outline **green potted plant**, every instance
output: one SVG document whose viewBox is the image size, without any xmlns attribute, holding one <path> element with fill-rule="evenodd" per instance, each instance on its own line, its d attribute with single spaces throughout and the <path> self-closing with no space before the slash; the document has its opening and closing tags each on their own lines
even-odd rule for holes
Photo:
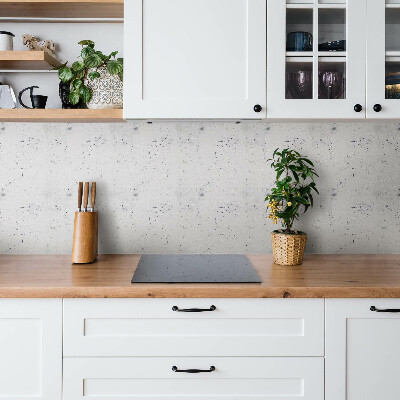
<svg viewBox="0 0 400 400">
<path fill-rule="evenodd" d="M 80 55 L 81 60 L 75 61 L 70 68 L 67 66 L 67 62 L 57 68 L 60 81 L 60 96 L 63 104 L 63 108 L 75 108 L 80 104 L 85 103 L 87 107 L 92 109 L 105 108 L 122 108 L 123 104 L 122 86 L 123 78 L 123 58 L 115 58 L 119 51 L 115 51 L 108 55 L 105 55 L 100 51 L 95 50 L 95 43 L 90 40 L 83 40 L 78 43 L 83 46 Z"/>
<path fill-rule="evenodd" d="M 269 161 L 276 174 L 275 185 L 265 199 L 269 213 L 268 217 L 276 224 L 280 221 L 284 229 L 275 230 L 271 234 L 274 263 L 282 265 L 298 265 L 302 263 L 307 237 L 306 233 L 293 229 L 294 221 L 299 219 L 301 208 L 305 213 L 309 207 L 313 207 L 313 192 L 319 194 L 313 179 L 318 176 L 314 169 L 314 165 L 308 158 L 304 157 L 294 150 L 286 148 L 281 151 L 275 150 L 272 157 Z"/>
</svg>

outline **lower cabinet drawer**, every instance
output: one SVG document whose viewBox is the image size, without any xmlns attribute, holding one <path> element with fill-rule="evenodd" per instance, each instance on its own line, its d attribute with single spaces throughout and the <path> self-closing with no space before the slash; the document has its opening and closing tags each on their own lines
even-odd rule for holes
<svg viewBox="0 0 400 400">
<path fill-rule="evenodd" d="M 324 356 L 324 299 L 194 299 L 64 299 L 64 356 L 109 356 L 113 357 L 160 356 L 222 356 L 266 356 Z M 202 309 L 202 312 L 187 312 L 194 309 Z"/>
<path fill-rule="evenodd" d="M 124 400 L 160 400 L 164 399 L 195 400 L 203 399 L 212 400 L 293 400 L 297 399 L 310 400 L 324 400 L 324 358 L 250 358 L 246 357 L 212 358 L 205 357 L 193 358 L 164 358 L 153 357 L 149 358 L 64 358 L 63 400 L 77 400 L 87 398 L 94 400 L 115 400 L 120 398 Z M 179 372 L 186 369 L 196 369 L 212 371 L 195 373 Z"/>
</svg>

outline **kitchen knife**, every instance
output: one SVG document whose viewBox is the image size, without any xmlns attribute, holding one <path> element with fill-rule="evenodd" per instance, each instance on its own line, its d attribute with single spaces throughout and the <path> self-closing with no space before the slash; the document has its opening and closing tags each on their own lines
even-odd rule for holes
<svg viewBox="0 0 400 400">
<path fill-rule="evenodd" d="M 78 207 L 77 211 L 80 212 L 81 210 L 82 202 L 83 186 L 83 182 L 79 182 L 78 187 Z"/>
<path fill-rule="evenodd" d="M 89 211 L 94 212 L 94 208 L 96 195 L 96 182 L 92 182 L 91 193 L 91 207 Z"/>
<path fill-rule="evenodd" d="M 84 188 L 83 201 L 83 211 L 86 212 L 87 210 L 88 201 L 89 191 L 89 182 L 85 182 Z"/>
</svg>

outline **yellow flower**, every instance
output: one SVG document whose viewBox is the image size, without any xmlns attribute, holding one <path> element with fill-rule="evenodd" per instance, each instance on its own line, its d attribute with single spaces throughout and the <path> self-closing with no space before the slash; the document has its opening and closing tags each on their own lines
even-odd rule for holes
<svg viewBox="0 0 400 400">
<path fill-rule="evenodd" d="M 292 203 L 290 202 L 288 202 L 287 205 L 288 206 L 290 207 L 291 205 L 292 207 Z"/>
</svg>

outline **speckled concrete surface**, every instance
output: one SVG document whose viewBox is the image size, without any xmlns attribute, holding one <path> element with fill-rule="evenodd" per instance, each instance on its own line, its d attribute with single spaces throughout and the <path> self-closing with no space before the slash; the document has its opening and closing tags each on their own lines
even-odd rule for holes
<svg viewBox="0 0 400 400">
<path fill-rule="evenodd" d="M 314 207 L 296 226 L 309 234 L 307 251 L 314 253 L 399 253 L 400 223 L 400 125 L 396 123 L 292 123 L 189 123 L 150 123 L 108 124 L 0 124 L 0 253 L 69 253 L 71 249 L 74 212 L 76 207 L 77 180 L 96 180 L 98 187 L 98 209 L 100 213 L 100 253 L 267 253 L 271 251 L 269 233 L 275 226 L 266 218 L 264 196 L 273 181 L 273 172 L 266 162 L 276 147 L 291 146 L 313 159 L 321 178 L 317 182 L 321 193 Z"/>
</svg>

